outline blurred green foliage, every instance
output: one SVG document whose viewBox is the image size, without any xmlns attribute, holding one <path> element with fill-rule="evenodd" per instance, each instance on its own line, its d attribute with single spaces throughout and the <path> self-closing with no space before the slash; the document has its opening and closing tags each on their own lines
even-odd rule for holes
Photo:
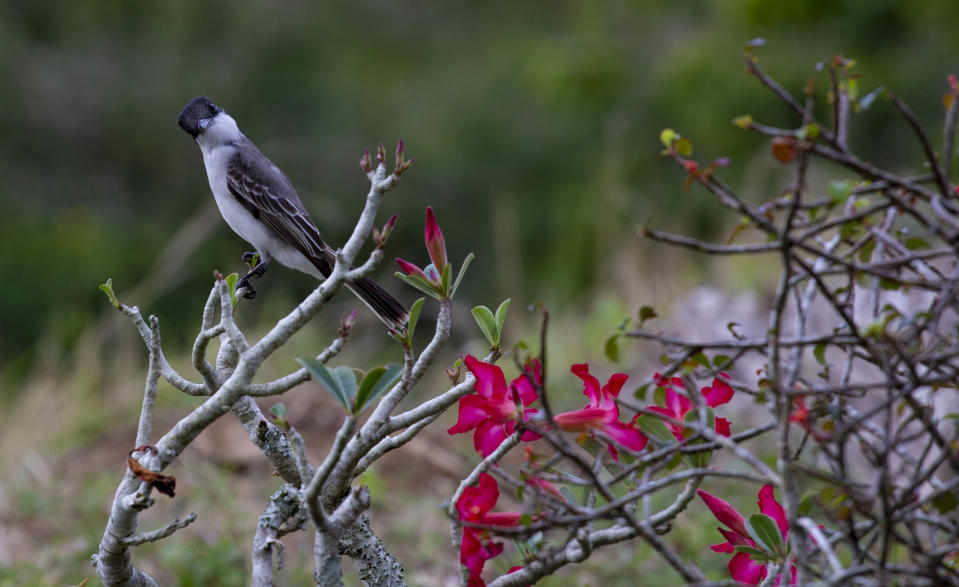
<svg viewBox="0 0 959 587">
<path fill-rule="evenodd" d="M 234 114 L 242 129 L 293 179 L 318 225 L 332 243 L 342 242 L 362 204 L 366 181 L 355 162 L 365 147 L 403 137 L 418 164 L 387 199 L 384 212 L 401 213 L 388 255 L 422 261 L 422 214 L 426 205 L 434 206 L 456 263 L 470 250 L 478 254 L 463 295 L 467 302 L 486 303 L 512 296 L 520 306 L 539 298 L 563 308 L 575 307 L 612 268 L 606 260 L 617 247 L 639 247 L 632 227 L 649 219 L 706 236 L 718 234 L 713 205 L 680 196 L 682 175 L 658 157 L 658 130 L 670 126 L 693 140 L 700 161 L 728 154 L 734 165 L 722 175 L 740 184 L 748 161 L 766 147 L 727 122 L 747 111 L 760 121 L 788 122 L 789 113 L 742 73 L 741 48 L 746 40 L 762 35 L 770 41 L 759 53 L 770 72 L 797 94 L 816 62 L 840 53 L 859 60 L 863 93 L 882 83 L 905 98 L 925 121 L 939 120 L 945 76 L 957 68 L 959 4 L 952 0 L 905 3 L 892 0 L 857 0 L 774 3 L 759 0 L 482 2 L 204 2 L 173 0 L 148 5 L 97 0 L 12 0 L 0 6 L 0 268 L 0 364 L 7 384 L 28 371 L 41 339 L 45 349 L 69 349 L 84 326 L 109 307 L 96 285 L 112 276 L 119 296 L 145 274 L 169 236 L 211 199 L 198 150 L 174 122 L 181 107 L 194 95 L 205 94 Z M 245 245 L 222 224 L 196 252 L 179 260 L 182 281 L 163 291 L 145 311 L 195 318 L 214 269 L 237 272 Z M 890 108 L 877 105 L 859 117 L 856 148 L 880 163 L 913 161 L 920 153 Z M 275 268 L 262 292 L 309 287 L 309 278 Z M 195 320 L 172 321 L 165 335 L 176 342 L 177 328 L 195 328 Z"/>
</svg>

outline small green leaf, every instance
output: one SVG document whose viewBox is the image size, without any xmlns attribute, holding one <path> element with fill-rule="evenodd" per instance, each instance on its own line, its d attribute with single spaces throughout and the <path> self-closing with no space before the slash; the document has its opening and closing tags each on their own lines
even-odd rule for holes
<svg viewBox="0 0 959 587">
<path fill-rule="evenodd" d="M 704 353 L 700 351 L 691 357 L 693 361 L 708 369 L 710 366 L 709 360 Z"/>
<path fill-rule="evenodd" d="M 741 129 L 749 129 L 753 122 L 753 119 L 751 115 L 748 114 L 737 117 L 733 120 L 734 125 Z"/>
<path fill-rule="evenodd" d="M 907 238 L 904 243 L 905 247 L 909 250 L 927 249 L 931 247 L 926 240 L 919 237 L 912 236 L 914 237 Z"/>
<path fill-rule="evenodd" d="M 397 270 L 393 275 L 409 285 L 436 299 L 441 299 L 440 294 L 435 289 L 431 283 L 417 275 L 407 275 Z"/>
<path fill-rule="evenodd" d="M 932 505 L 938 510 L 940 514 L 945 514 L 954 510 L 959 506 L 959 501 L 956 496 L 952 491 L 946 491 L 935 496 L 932 500 Z"/>
<path fill-rule="evenodd" d="M 114 307 L 118 309 L 120 308 L 120 304 L 113 291 L 112 286 L 112 278 L 108 278 L 106 282 L 99 285 L 99 289 L 101 289 L 108 297 L 111 303 Z"/>
<path fill-rule="evenodd" d="M 495 315 L 495 321 L 498 334 L 501 336 L 507 313 L 511 300 L 509 297 L 498 306 Z"/>
<path fill-rule="evenodd" d="M 236 285 L 239 278 L 238 273 L 231 273 L 230 275 L 226 276 L 225 280 L 227 284 L 228 291 L 231 302 L 231 306 L 235 308 L 238 302 L 238 297 L 236 291 Z"/>
<path fill-rule="evenodd" d="M 272 415 L 277 418 L 285 418 L 287 415 L 287 411 L 285 405 L 282 403 L 277 403 L 270 407 L 268 411 Z"/>
<path fill-rule="evenodd" d="M 290 427 L 287 417 L 287 411 L 285 405 L 282 403 L 277 403 L 270 407 L 268 411 L 273 416 L 275 425 L 289 431 Z"/>
<path fill-rule="evenodd" d="M 843 181 L 833 181 L 828 184 L 828 193 L 832 201 L 836 204 L 840 204 L 844 203 L 851 193 L 854 186 L 852 181 L 845 180 Z"/>
<path fill-rule="evenodd" d="M 618 342 L 619 334 L 615 334 L 606 339 L 604 346 L 604 354 L 610 361 L 615 363 L 619 361 L 619 351 Z"/>
<path fill-rule="evenodd" d="M 768 553 L 759 549 L 743 545 L 737 545 L 734 549 L 736 553 L 746 553 L 754 563 L 766 564 L 771 558 Z"/>
<path fill-rule="evenodd" d="M 455 281 L 454 282 L 450 295 L 451 299 L 455 294 L 458 289 L 462 280 L 466 273 L 467 269 L 475 257 L 475 256 L 471 251 L 464 260 L 461 268 Z"/>
<path fill-rule="evenodd" d="M 659 138 L 662 144 L 668 149 L 672 147 L 674 140 L 679 136 L 673 129 L 667 128 L 661 131 Z"/>
<path fill-rule="evenodd" d="M 426 299 L 421 297 L 412 304 L 408 313 L 409 316 L 407 325 L 406 336 L 407 341 L 412 342 L 413 333 L 421 313 L 422 308 Z"/>
<path fill-rule="evenodd" d="M 356 395 L 356 414 L 360 413 L 375 402 L 387 391 L 392 388 L 403 372 L 403 366 L 396 364 L 391 364 L 384 367 L 377 367 L 369 371 L 363 378 L 359 385 Z"/>
<path fill-rule="evenodd" d="M 644 322 L 653 318 L 657 317 L 655 310 L 651 306 L 645 305 L 640 308 L 638 313 L 639 321 L 639 327 L 643 327 L 642 326 Z"/>
<path fill-rule="evenodd" d="M 885 87 L 881 85 L 872 91 L 867 94 L 860 99 L 857 104 L 859 109 L 863 111 L 868 109 L 872 104 L 875 100 L 878 97 L 885 91 Z"/>
<path fill-rule="evenodd" d="M 728 368 L 727 364 L 730 360 L 729 356 L 722 354 L 716 354 L 713 358 L 713 366 L 716 368 Z"/>
<path fill-rule="evenodd" d="M 656 444 L 662 446 L 674 443 L 676 442 L 676 438 L 661 419 L 655 416 L 647 414 L 644 414 L 638 418 L 637 422 L 640 428 L 646 436 Z"/>
<path fill-rule="evenodd" d="M 693 153 L 693 146 L 691 142 L 688 138 L 683 137 L 675 140 L 675 149 L 680 155 L 684 157 L 690 157 Z"/>
<path fill-rule="evenodd" d="M 452 265 L 448 263 L 443 269 L 441 276 L 442 291 L 446 292 L 450 292 Z"/>
<path fill-rule="evenodd" d="M 324 364 L 312 357 L 302 357 L 295 360 L 304 366 L 314 379 L 324 387 L 341 405 L 349 414 L 353 412 L 351 402 L 352 396 L 348 395 L 346 390 L 342 387 L 340 377 L 334 375 Z M 355 377 L 354 379 L 354 389 L 355 387 Z"/>
<path fill-rule="evenodd" d="M 476 306 L 471 311 L 477 324 L 487 339 L 493 347 L 498 346 L 499 340 L 499 334 L 496 328 L 496 323 L 495 318 L 491 310 L 485 306 Z"/>
<path fill-rule="evenodd" d="M 746 529 L 750 536 L 756 543 L 766 547 L 769 552 L 775 553 L 781 557 L 785 557 L 785 545 L 782 534 L 775 520 L 769 516 L 761 513 L 757 513 L 752 515 L 746 522 Z"/>
<path fill-rule="evenodd" d="M 814 348 L 813 353 L 816 360 L 820 365 L 824 366 L 828 365 L 825 358 L 825 354 L 827 346 L 825 343 L 818 343 Z"/>
</svg>

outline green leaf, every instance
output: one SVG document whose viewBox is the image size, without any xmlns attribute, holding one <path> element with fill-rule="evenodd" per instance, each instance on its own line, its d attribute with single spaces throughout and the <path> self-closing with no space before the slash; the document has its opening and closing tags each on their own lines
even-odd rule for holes
<svg viewBox="0 0 959 587">
<path fill-rule="evenodd" d="M 268 411 L 272 415 L 277 418 L 285 418 L 287 415 L 287 411 L 285 405 L 282 403 L 277 403 L 270 407 Z"/>
<path fill-rule="evenodd" d="M 324 364 L 312 357 L 302 357 L 295 360 L 304 366 L 314 379 L 324 387 L 340 404 L 349 414 L 353 412 L 351 400 L 353 396 L 347 393 L 347 389 L 343 389 L 341 378 L 326 368 Z M 354 376 L 353 381 L 354 393 L 356 385 Z M 350 369 L 350 375 L 352 378 L 352 372 Z"/>
<path fill-rule="evenodd" d="M 885 91 L 885 87 L 881 85 L 872 91 L 867 94 L 860 99 L 857 104 L 859 109 L 863 111 L 868 109 L 872 104 L 875 100 L 878 97 Z"/>
<path fill-rule="evenodd" d="M 672 147 L 674 141 L 679 136 L 673 129 L 667 128 L 662 130 L 659 136 L 661 143 L 668 149 Z"/>
<path fill-rule="evenodd" d="M 827 346 L 825 343 L 818 343 L 814 348 L 813 353 L 816 360 L 820 365 L 824 366 L 828 365 L 825 358 L 825 354 Z"/>
<path fill-rule="evenodd" d="M 411 306 L 408 313 L 409 316 L 407 325 L 406 336 L 407 341 L 412 342 L 413 333 L 421 313 L 422 308 L 426 299 L 421 297 L 414 302 Z"/>
<path fill-rule="evenodd" d="M 737 117 L 733 120 L 734 125 L 741 129 L 749 129 L 753 122 L 753 119 L 751 115 L 748 114 Z"/>
<path fill-rule="evenodd" d="M 734 549 L 736 553 L 746 553 L 752 561 L 762 564 L 767 563 L 771 558 L 768 553 L 759 549 L 743 545 L 737 545 Z"/>
<path fill-rule="evenodd" d="M 676 438 L 661 419 L 655 416 L 647 414 L 643 414 L 637 421 L 640 428 L 647 437 L 655 443 L 661 446 L 671 444 L 676 442 Z"/>
<path fill-rule="evenodd" d="M 450 293 L 450 299 L 454 296 L 469 266 L 475 257 L 475 256 L 471 251 L 464 260 L 462 266 L 454 283 L 452 289 Z"/>
<path fill-rule="evenodd" d="M 442 292 L 450 292 L 451 288 L 450 287 L 451 279 L 452 265 L 448 263 L 443 269 L 441 276 Z"/>
<path fill-rule="evenodd" d="M 932 500 L 932 505 L 938 510 L 940 514 L 945 514 L 954 510 L 959 506 L 959 501 L 956 496 L 952 491 L 946 491 L 935 496 Z"/>
<path fill-rule="evenodd" d="M 99 289 L 103 291 L 108 297 L 111 303 L 114 307 L 118 309 L 120 308 L 120 304 L 113 291 L 112 286 L 112 278 L 108 278 L 106 282 L 99 285 Z"/>
<path fill-rule="evenodd" d="M 913 236 L 914 237 L 907 238 L 904 243 L 905 247 L 909 250 L 927 249 L 930 248 L 929 243 L 925 240 L 919 237 Z"/>
<path fill-rule="evenodd" d="M 640 308 L 638 313 L 639 321 L 639 327 L 642 327 L 643 323 L 648 320 L 655 318 L 657 314 L 652 306 L 645 305 Z"/>
<path fill-rule="evenodd" d="M 498 346 L 499 340 L 499 334 L 496 328 L 496 320 L 491 310 L 485 306 L 476 306 L 471 311 L 477 324 L 487 339 L 493 347 Z"/>
<path fill-rule="evenodd" d="M 238 273 L 232 273 L 225 278 L 232 307 L 235 308 L 238 302 L 238 297 L 236 293 L 236 285 L 239 278 Z"/>
<path fill-rule="evenodd" d="M 566 486 L 562 485 L 559 489 L 560 493 L 566 498 L 567 502 L 573 505 L 577 505 L 578 501 L 574 493 Z"/>
<path fill-rule="evenodd" d="M 693 146 L 690 140 L 684 137 L 682 137 L 675 141 L 675 149 L 680 155 L 684 157 L 690 157 L 693 153 Z"/>
<path fill-rule="evenodd" d="M 495 321 L 498 334 L 501 336 L 507 313 L 512 298 L 506 298 L 498 307 L 495 314 Z"/>
<path fill-rule="evenodd" d="M 618 342 L 619 334 L 615 334 L 606 339 L 604 346 L 604 354 L 610 361 L 615 363 L 619 361 L 619 351 Z"/>
<path fill-rule="evenodd" d="M 852 181 L 845 180 L 843 181 L 833 181 L 829 183 L 828 189 L 828 193 L 832 201 L 836 204 L 840 204 L 844 203 L 851 193 L 854 186 Z"/>
<path fill-rule="evenodd" d="M 290 427 L 287 417 L 287 411 L 285 405 L 282 403 L 277 403 L 270 407 L 268 411 L 273 417 L 276 425 L 289 431 Z"/>
<path fill-rule="evenodd" d="M 766 547 L 769 552 L 775 553 L 781 557 L 785 557 L 785 544 L 781 533 L 775 520 L 769 516 L 761 513 L 757 513 L 752 515 L 746 522 L 746 529 L 750 536 L 756 543 Z"/>
<path fill-rule="evenodd" d="M 716 368 L 728 368 L 727 364 L 730 360 L 729 356 L 722 354 L 717 354 L 713 356 L 713 366 Z"/>
<path fill-rule="evenodd" d="M 441 299 L 441 297 L 430 282 L 416 275 L 407 275 L 397 270 L 393 275 L 409 285 L 436 299 Z"/>
<path fill-rule="evenodd" d="M 359 385 L 356 395 L 356 414 L 360 413 L 375 402 L 387 391 L 392 388 L 403 372 L 403 366 L 396 364 L 391 364 L 384 367 L 377 367 L 371 370 L 364 376 Z"/>
<path fill-rule="evenodd" d="M 708 369 L 710 366 L 709 360 L 704 353 L 700 351 L 691 357 L 693 361 Z"/>
</svg>

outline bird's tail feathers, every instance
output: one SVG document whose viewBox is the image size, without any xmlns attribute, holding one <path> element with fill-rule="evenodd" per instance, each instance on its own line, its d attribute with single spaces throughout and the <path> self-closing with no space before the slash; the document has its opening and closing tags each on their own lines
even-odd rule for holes
<svg viewBox="0 0 959 587">
<path fill-rule="evenodd" d="M 345 284 L 352 291 L 388 326 L 400 331 L 404 329 L 408 321 L 409 316 L 407 311 L 401 303 L 373 280 L 366 278 L 362 278 Z"/>
</svg>

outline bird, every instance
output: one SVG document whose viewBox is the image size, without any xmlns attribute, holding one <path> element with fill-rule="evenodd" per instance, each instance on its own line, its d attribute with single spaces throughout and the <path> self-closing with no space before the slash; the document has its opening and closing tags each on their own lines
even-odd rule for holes
<svg viewBox="0 0 959 587">
<path fill-rule="evenodd" d="M 252 268 L 237 282 L 237 292 L 242 290 L 245 298 L 252 299 L 256 293 L 249 281 L 263 275 L 271 261 L 276 260 L 282 265 L 308 274 L 322 280 L 330 274 L 335 263 L 336 253 L 324 241 L 287 175 L 266 157 L 253 142 L 242 133 L 233 117 L 205 96 L 198 96 L 189 101 L 178 116 L 178 125 L 191 136 L 201 150 L 210 187 L 221 215 L 232 230 L 255 248 L 255 252 L 246 252 L 241 258 Z M 362 278 L 344 284 L 354 293 L 390 328 L 402 331 L 409 317 L 404 305 L 371 279 Z"/>
</svg>

